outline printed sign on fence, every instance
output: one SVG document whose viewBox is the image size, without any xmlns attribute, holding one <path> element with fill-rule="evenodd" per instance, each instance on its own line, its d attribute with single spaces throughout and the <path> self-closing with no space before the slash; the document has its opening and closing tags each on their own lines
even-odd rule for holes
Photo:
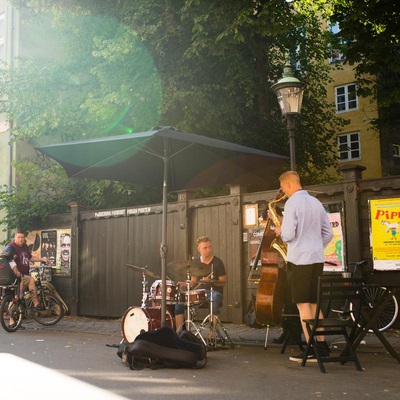
<svg viewBox="0 0 400 400">
<path fill-rule="evenodd" d="M 400 220 L 400 198 L 394 198 L 390 199 L 369 200 L 370 214 L 370 234 L 374 269 L 379 270 L 400 270 L 400 234 L 399 230 Z"/>
</svg>

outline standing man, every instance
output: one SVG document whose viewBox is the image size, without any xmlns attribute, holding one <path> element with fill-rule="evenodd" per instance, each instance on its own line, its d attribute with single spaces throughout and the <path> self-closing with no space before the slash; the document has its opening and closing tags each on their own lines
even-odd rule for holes
<svg viewBox="0 0 400 400">
<path fill-rule="evenodd" d="M 25 239 L 25 234 L 23 230 L 17 229 L 14 236 L 14 240 L 7 245 L 3 250 L 2 255 L 6 257 L 10 261 L 15 263 L 13 270 L 17 277 L 21 279 L 21 292 L 23 287 L 28 287 L 31 293 L 35 311 L 39 311 L 43 310 L 43 306 L 39 302 L 37 298 L 37 290 L 34 279 L 30 275 L 30 262 L 44 262 L 47 264 L 51 263 L 49 259 L 35 256 L 31 253 Z M 10 329 L 16 324 L 11 317 L 10 320 Z"/>
<path fill-rule="evenodd" d="M 322 275 L 324 262 L 324 249 L 334 237 L 327 214 L 320 201 L 302 189 L 299 175 L 294 171 L 288 171 L 280 176 L 280 187 L 289 198 L 284 206 L 284 215 L 281 227 L 276 227 L 276 235 L 281 237 L 288 245 L 287 258 L 287 270 L 292 302 L 297 305 L 304 334 L 307 342 L 309 338 L 303 319 L 314 319 L 316 310 L 318 277 Z M 321 347 L 320 354 L 328 357 L 330 349 L 321 335 L 316 345 Z M 302 361 L 303 354 L 289 358 L 293 361 Z M 317 358 L 311 355 L 310 360 Z"/>
<path fill-rule="evenodd" d="M 211 291 L 211 287 L 213 287 L 213 315 L 219 315 L 220 311 L 219 307 L 222 302 L 224 285 L 227 281 L 227 273 L 223 261 L 219 258 L 213 255 L 211 240 L 208 236 L 200 236 L 196 242 L 199 255 L 195 260 L 209 265 L 211 273 L 201 277 L 191 277 L 191 281 L 190 284 L 192 289 L 197 283 L 201 284 L 196 287 L 196 289 L 207 289 L 207 301 L 210 302 Z M 184 321 L 184 316 L 185 304 L 178 303 L 175 307 L 175 318 L 176 328 L 179 329 Z M 184 289 L 186 288 L 186 283 L 182 282 L 179 286 Z M 213 325 L 216 326 L 216 321 L 214 318 Z"/>
</svg>

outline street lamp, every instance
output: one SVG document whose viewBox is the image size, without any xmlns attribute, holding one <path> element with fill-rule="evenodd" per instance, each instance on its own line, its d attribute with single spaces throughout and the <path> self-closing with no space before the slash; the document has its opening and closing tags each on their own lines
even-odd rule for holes
<svg viewBox="0 0 400 400">
<path fill-rule="evenodd" d="M 303 97 L 303 93 L 305 85 L 294 76 L 293 69 L 290 63 L 289 57 L 287 57 L 285 64 L 282 78 L 271 87 L 276 94 L 283 116 L 285 116 L 287 123 L 287 128 L 289 135 L 290 156 L 291 170 L 296 170 L 295 145 L 295 135 L 297 127 L 297 118 L 300 114 Z"/>
</svg>

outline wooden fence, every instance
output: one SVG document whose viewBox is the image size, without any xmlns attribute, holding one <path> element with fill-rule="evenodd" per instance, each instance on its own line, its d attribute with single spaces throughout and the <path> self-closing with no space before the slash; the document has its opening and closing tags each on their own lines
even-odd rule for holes
<svg viewBox="0 0 400 400">
<path fill-rule="evenodd" d="M 131 306 L 140 306 L 143 292 L 142 274 L 125 264 L 131 264 L 146 268 L 161 276 L 160 246 L 161 240 L 162 206 L 158 205 L 95 211 L 85 211 L 83 206 L 73 203 L 70 215 L 53 215 L 41 229 L 71 227 L 71 277 L 55 276 L 54 283 L 68 304 L 73 315 L 118 318 Z M 195 240 L 200 234 L 212 237 L 214 253 L 224 261 L 228 275 L 228 283 L 224 292 L 224 305 L 221 312 L 221 320 L 241 324 L 249 302 L 257 289 L 257 285 L 248 281 L 250 266 L 249 243 L 245 240 L 242 211 L 245 204 L 257 204 L 259 210 L 265 209 L 267 201 L 275 197 L 277 188 L 262 192 L 246 193 L 242 187 L 232 186 L 228 196 L 203 199 L 193 199 L 190 192 L 179 192 L 178 201 L 168 205 L 167 262 L 187 260 L 196 254 Z M 335 204 L 342 208 L 344 221 L 344 240 L 346 261 L 354 261 L 371 258 L 369 238 L 369 214 L 368 203 L 370 199 L 400 197 L 400 176 L 373 180 L 362 180 L 363 166 L 346 166 L 342 169 L 343 181 L 338 183 L 304 187 L 326 204 Z M 147 292 L 155 278 L 146 277 Z M 199 316 L 204 316 L 207 310 L 201 310 Z"/>
</svg>

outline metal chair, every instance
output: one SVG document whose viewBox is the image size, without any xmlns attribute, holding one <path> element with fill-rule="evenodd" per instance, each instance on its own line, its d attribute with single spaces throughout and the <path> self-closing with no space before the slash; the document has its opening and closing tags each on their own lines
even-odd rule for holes
<svg viewBox="0 0 400 400">
<path fill-rule="evenodd" d="M 356 330 L 360 313 L 362 291 L 363 285 L 362 279 L 358 278 L 349 278 L 326 276 L 320 276 L 318 283 L 318 296 L 316 313 L 314 319 L 308 319 L 304 320 L 309 336 L 309 338 L 302 362 L 302 366 L 305 366 L 309 355 L 313 352 L 318 361 L 319 367 L 321 372 L 326 373 L 324 363 L 333 362 L 339 362 L 343 364 L 350 361 L 354 362 L 357 369 L 362 372 L 362 369 L 352 344 L 352 334 Z M 317 343 L 317 336 L 343 336 L 346 344 L 344 349 L 339 355 L 333 356 L 324 354 L 324 357 L 320 354 L 322 346 Z M 341 310 L 341 314 L 334 317 L 329 315 L 320 319 L 320 312 L 324 316 L 331 303 L 342 304 Z M 350 318 L 353 312 L 354 319 Z"/>
</svg>

